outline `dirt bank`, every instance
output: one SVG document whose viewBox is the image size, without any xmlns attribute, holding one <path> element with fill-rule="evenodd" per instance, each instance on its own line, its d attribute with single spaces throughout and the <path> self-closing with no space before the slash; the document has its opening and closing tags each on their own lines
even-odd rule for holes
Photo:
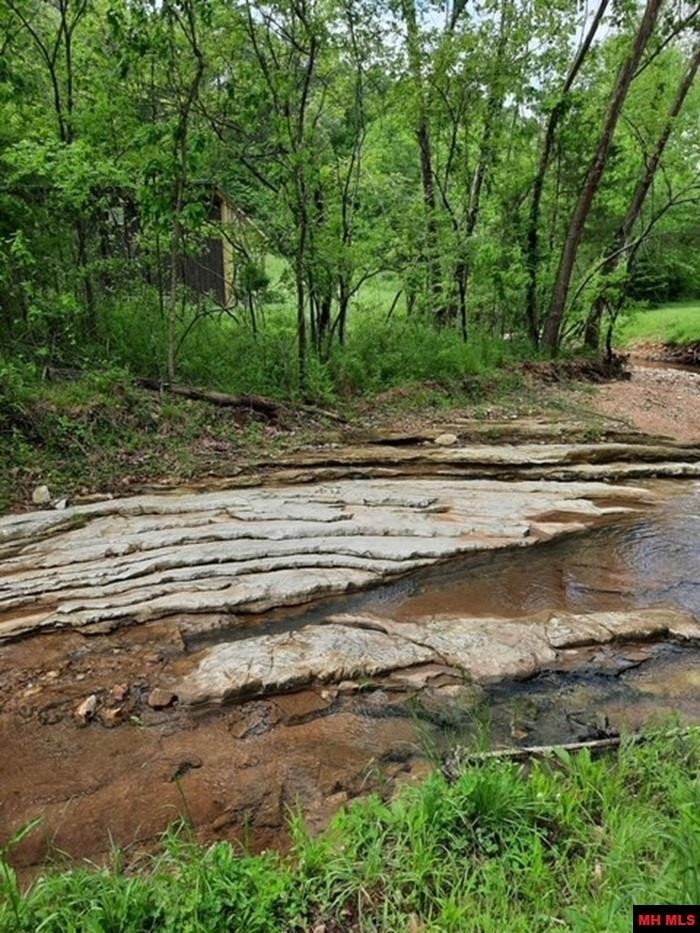
<svg viewBox="0 0 700 933">
<path fill-rule="evenodd" d="M 630 381 L 608 383 L 596 387 L 592 391 L 589 404 L 601 415 L 620 420 L 638 431 L 652 435 L 663 435 L 685 443 L 700 443 L 700 372 L 671 368 L 658 368 L 633 362 Z"/>
</svg>

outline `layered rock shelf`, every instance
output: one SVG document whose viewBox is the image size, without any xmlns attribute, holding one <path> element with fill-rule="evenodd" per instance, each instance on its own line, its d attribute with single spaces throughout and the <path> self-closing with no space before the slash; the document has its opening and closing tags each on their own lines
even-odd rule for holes
<svg viewBox="0 0 700 933">
<path fill-rule="evenodd" d="M 23 865 L 38 867 L 47 857 L 45 838 L 61 851 L 98 860 L 114 845 L 150 844 L 182 812 L 203 841 L 239 838 L 262 849 L 285 843 L 288 807 L 300 807 L 316 829 L 344 802 L 361 794 L 423 779 L 429 768 L 422 744 L 443 750 L 487 708 L 499 743 L 558 740 L 608 726 L 636 728 L 657 713 L 699 718 L 693 667 L 700 653 L 700 631 L 694 587 L 695 493 L 669 497 L 667 483 L 645 489 L 614 482 L 622 477 L 700 476 L 700 449 L 662 443 L 463 445 L 473 426 L 453 424 L 424 437 L 391 436 L 350 448 L 329 447 L 282 456 L 276 463 L 236 463 L 229 476 L 207 479 L 205 488 L 171 489 L 76 504 L 52 500 L 56 508 L 0 518 L 0 728 L 5 761 L 0 821 L 13 831 L 42 814 L 42 831 L 27 837 L 20 852 Z M 539 545 L 610 523 L 610 532 Z M 628 572 L 626 554 L 632 555 L 648 581 Z M 493 551 L 493 557 L 455 562 L 455 557 Z M 342 594 L 377 588 L 349 600 Z M 379 585 L 408 576 L 396 587 Z"/>
<path fill-rule="evenodd" d="M 680 641 L 700 641 L 700 626 L 689 614 L 670 609 L 648 609 L 629 612 L 561 613 L 546 617 L 518 620 L 434 616 L 409 622 L 399 622 L 374 616 L 337 616 L 322 624 L 305 626 L 294 632 L 264 635 L 210 647 L 199 660 L 196 668 L 172 689 L 182 706 L 219 704 L 245 697 L 276 694 L 304 687 L 316 682 L 335 683 L 372 677 L 401 669 L 436 664 L 460 674 L 469 683 L 483 684 L 506 679 L 523 679 L 560 664 L 570 650 L 610 643 L 670 639 Z M 413 680 L 413 686 L 425 686 L 419 670 Z"/>
<path fill-rule="evenodd" d="M 700 477 L 700 446 L 675 444 L 668 439 L 641 438 L 637 434 L 635 442 L 612 440 L 594 443 L 552 443 L 551 424 L 528 427 L 527 431 L 543 439 L 538 443 L 470 443 L 467 439 L 487 435 L 488 429 L 521 441 L 523 428 L 514 423 L 510 432 L 499 425 L 482 424 L 477 433 L 473 422 L 444 425 L 432 432 L 414 435 L 388 434 L 354 445 L 337 444 L 275 456 L 275 461 L 257 460 L 239 463 L 228 475 L 193 484 L 192 488 L 235 488 L 261 484 L 314 483 L 350 478 L 455 477 L 478 479 L 548 479 L 565 481 L 588 480 L 616 481 L 622 479 L 657 477 Z M 448 444 L 441 443 L 441 436 L 455 439 Z M 158 488 L 150 487 L 139 491 L 148 492 Z"/>
<path fill-rule="evenodd" d="M 125 625 L 176 617 L 214 625 L 218 616 L 228 626 L 236 626 L 238 616 L 304 603 L 319 597 L 365 588 L 470 551 L 526 545 L 614 519 L 653 501 L 652 495 L 641 489 L 591 482 L 516 481 L 512 482 L 447 479 L 401 481 L 373 480 L 242 489 L 195 494 L 141 496 L 0 518 L 0 640 L 28 635 L 37 631 L 68 627 L 88 632 L 104 632 Z M 552 461 L 551 448 L 541 450 L 541 460 Z"/>
</svg>

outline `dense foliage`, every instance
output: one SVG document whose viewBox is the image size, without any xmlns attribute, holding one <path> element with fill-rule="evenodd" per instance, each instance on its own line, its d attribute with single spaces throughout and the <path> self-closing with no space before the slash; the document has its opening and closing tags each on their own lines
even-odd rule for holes
<svg viewBox="0 0 700 933">
<path fill-rule="evenodd" d="M 592 760 L 587 751 L 573 757 L 562 750 L 554 761 L 528 765 L 494 762 L 468 768 L 452 786 L 437 775 L 387 804 L 376 798 L 360 802 L 337 816 L 326 834 L 311 840 L 296 820 L 291 827 L 295 844 L 289 856 L 238 854 L 225 842 L 203 850 L 182 835 L 166 836 L 165 852 L 138 873 L 125 870 L 122 856 L 116 852 L 111 870 L 76 870 L 45 874 L 23 895 L 7 862 L 0 859 L 0 932 L 42 931 L 46 933 L 156 931 L 276 933 L 321 928 L 330 931 L 485 931 L 629 931 L 633 903 L 697 903 L 700 896 L 700 739 L 696 730 L 669 736 L 658 735 L 642 745 L 625 744 L 619 754 Z"/>
<path fill-rule="evenodd" d="M 549 352 L 584 337 L 593 347 L 628 295 L 643 300 L 695 296 L 699 293 L 700 95 L 693 81 L 698 63 L 698 9 L 680 0 L 601 0 L 593 8 L 572 0 L 453 0 L 449 3 L 359 0 L 0 0 L 0 354 L 56 364 L 117 363 L 143 374 L 198 378 L 238 386 L 241 380 L 220 375 L 239 367 L 241 358 L 273 392 L 318 391 L 320 370 L 336 372 L 348 355 L 377 382 L 377 345 L 390 354 L 414 333 L 440 329 L 453 359 L 472 341 L 543 342 Z M 225 238 L 233 253 L 225 308 L 183 285 L 183 267 L 214 235 Z M 223 192 L 231 208 L 218 219 L 212 212 L 213 192 Z M 212 346 L 208 361 L 196 361 L 203 344 Z"/>
</svg>

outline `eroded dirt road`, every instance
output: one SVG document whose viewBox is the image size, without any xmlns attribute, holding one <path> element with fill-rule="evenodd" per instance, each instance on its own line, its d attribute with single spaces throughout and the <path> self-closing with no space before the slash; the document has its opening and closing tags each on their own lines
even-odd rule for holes
<svg viewBox="0 0 700 933">
<path fill-rule="evenodd" d="M 631 368 L 631 380 L 624 382 L 613 382 L 597 387 L 593 395 L 593 406 L 601 415 L 622 419 L 641 432 L 654 435 L 664 435 L 686 443 L 697 443 L 700 439 L 700 371 L 695 372 L 680 368 L 667 368 L 663 364 L 640 361 Z"/>
</svg>

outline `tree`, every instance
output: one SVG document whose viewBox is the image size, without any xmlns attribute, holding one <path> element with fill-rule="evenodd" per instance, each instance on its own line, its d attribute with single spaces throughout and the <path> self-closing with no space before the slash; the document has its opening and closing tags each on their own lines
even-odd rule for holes
<svg viewBox="0 0 700 933">
<path fill-rule="evenodd" d="M 558 100 L 550 110 L 548 115 L 539 159 L 533 185 L 528 221 L 526 249 L 526 263 L 528 278 L 526 305 L 527 324 L 530 337 L 536 346 L 539 342 L 538 276 L 541 203 L 545 181 L 553 156 L 557 130 L 566 112 L 569 93 L 586 59 L 604 16 L 609 0 L 601 0 L 569 69 Z"/>
<path fill-rule="evenodd" d="M 629 87 L 651 37 L 660 11 L 662 0 L 647 0 L 644 12 L 629 53 L 619 68 L 603 123 L 593 159 L 590 165 L 579 197 L 569 223 L 562 251 L 548 314 L 543 333 L 543 342 L 553 354 L 558 351 L 562 326 L 574 264 L 589 213 L 603 175 L 613 137 Z"/>
<path fill-rule="evenodd" d="M 700 42 L 694 49 L 671 104 L 667 118 L 652 150 L 646 157 L 643 171 L 633 195 L 627 211 L 616 232 L 608 254 L 600 269 L 604 283 L 594 299 L 586 321 L 585 334 L 585 345 L 590 349 L 597 349 L 600 341 L 600 326 L 602 317 L 608 305 L 608 299 L 605 283 L 620 267 L 628 263 L 630 252 L 634 248 L 633 233 L 672 132 L 687 96 L 692 86 L 700 64 Z"/>
<path fill-rule="evenodd" d="M 436 200 L 429 112 L 429 105 L 423 73 L 423 56 L 415 0 L 401 0 L 401 10 L 406 30 L 406 49 L 413 91 L 414 124 L 420 159 L 420 172 L 425 214 L 425 241 L 423 256 L 427 274 L 428 291 L 433 305 L 432 309 L 437 321 L 444 321 L 446 311 L 443 305 Z"/>
</svg>

